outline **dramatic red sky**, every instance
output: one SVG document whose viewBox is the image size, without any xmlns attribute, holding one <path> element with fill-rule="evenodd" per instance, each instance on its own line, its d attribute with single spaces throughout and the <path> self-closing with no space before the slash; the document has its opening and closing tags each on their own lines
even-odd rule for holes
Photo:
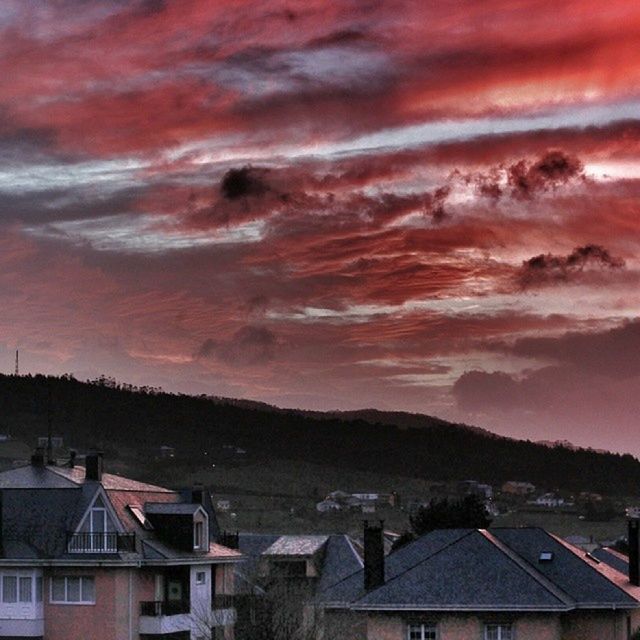
<svg viewBox="0 0 640 640">
<path fill-rule="evenodd" d="M 286 406 L 320 409 L 374 407 L 422 412 L 477 424 L 501 433 L 533 439 L 569 439 L 577 444 L 640 453 L 640 54 L 640 4 L 635 0 L 414 0 L 2 0 L 0 14 L 0 370 L 12 372 L 14 349 L 20 348 L 22 372 L 72 373 L 82 380 L 104 374 L 139 385 L 159 385 L 168 390 L 251 398 Z"/>
</svg>

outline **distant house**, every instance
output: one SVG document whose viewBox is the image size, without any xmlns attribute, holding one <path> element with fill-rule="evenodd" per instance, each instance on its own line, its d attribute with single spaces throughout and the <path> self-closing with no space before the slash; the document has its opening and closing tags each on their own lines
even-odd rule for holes
<svg viewBox="0 0 640 640">
<path fill-rule="evenodd" d="M 170 459 L 175 457 L 176 451 L 174 447 L 166 445 L 163 445 L 158 448 L 158 459 Z"/>
<path fill-rule="evenodd" d="M 555 508 L 563 506 L 568 503 L 561 497 L 553 493 L 546 493 L 539 496 L 533 500 L 528 502 L 543 507 Z"/>
<path fill-rule="evenodd" d="M 340 503 L 335 500 L 331 499 L 326 499 L 316 504 L 316 511 L 323 513 L 333 511 L 338 511 L 342 509 Z"/>
<path fill-rule="evenodd" d="M 323 606 L 325 638 L 340 637 L 333 630 L 347 618 L 350 622 L 349 640 L 576 640 L 627 640 L 640 625 L 640 582 L 638 574 L 638 552 L 628 574 L 538 528 L 436 530 L 384 557 L 382 526 L 365 527 L 363 568 L 334 583 L 317 596 Z"/>
<path fill-rule="evenodd" d="M 531 494 L 535 492 L 536 487 L 531 483 L 527 482 L 513 481 L 507 481 L 502 485 L 501 490 L 503 493 L 521 496 L 526 496 Z"/>
<path fill-rule="evenodd" d="M 51 445 L 53 449 L 61 449 L 64 445 L 64 441 L 62 436 L 51 436 Z M 37 438 L 38 447 L 47 449 L 48 445 L 48 436 L 41 436 Z"/>
<path fill-rule="evenodd" d="M 216 509 L 219 511 L 225 512 L 230 510 L 231 506 L 230 500 L 226 499 L 220 499 L 216 501 Z"/>
<path fill-rule="evenodd" d="M 373 511 L 364 510 L 365 505 L 368 507 L 373 506 L 375 512 L 375 507 L 381 507 L 385 506 L 398 507 L 400 504 L 400 496 L 394 491 L 390 493 L 364 492 L 348 493 L 339 489 L 328 494 L 323 502 L 319 503 L 316 508 L 320 511 L 327 511 L 332 509 L 332 503 L 338 504 L 340 509 L 358 509 L 368 513 Z M 321 504 L 323 508 L 318 508 Z M 325 504 L 328 500 L 329 504 Z"/>
</svg>

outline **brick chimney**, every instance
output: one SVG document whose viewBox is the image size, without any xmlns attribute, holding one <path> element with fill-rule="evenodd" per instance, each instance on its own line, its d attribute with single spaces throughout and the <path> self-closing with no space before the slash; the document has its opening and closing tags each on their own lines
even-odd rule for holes
<svg viewBox="0 0 640 640">
<path fill-rule="evenodd" d="M 628 555 L 629 581 L 636 586 L 640 586 L 640 519 L 631 517 L 628 521 Z"/>
<path fill-rule="evenodd" d="M 385 583 L 385 566 L 384 553 L 383 530 L 384 521 L 381 519 L 379 525 L 369 525 L 368 521 L 364 521 L 364 586 L 366 591 L 379 587 Z"/>
<path fill-rule="evenodd" d="M 96 481 L 100 482 L 102 478 L 103 468 L 103 452 L 99 451 L 93 452 L 86 455 L 85 464 L 86 471 L 85 474 L 85 480 L 92 481 Z"/>
</svg>

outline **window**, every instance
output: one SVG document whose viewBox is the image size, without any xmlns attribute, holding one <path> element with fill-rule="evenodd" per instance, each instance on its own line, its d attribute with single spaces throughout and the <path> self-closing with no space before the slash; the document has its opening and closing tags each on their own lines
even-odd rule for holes
<svg viewBox="0 0 640 640">
<path fill-rule="evenodd" d="M 436 625 L 431 623 L 410 623 L 408 629 L 407 640 L 437 640 L 437 632 Z"/>
<path fill-rule="evenodd" d="M 21 603 L 32 602 L 32 577 L 28 576 L 20 576 L 19 579 L 19 600 Z"/>
<path fill-rule="evenodd" d="M 513 629 L 513 624 L 498 623 L 500 624 L 491 623 L 485 625 L 484 640 L 514 640 Z"/>
<path fill-rule="evenodd" d="M 17 575 L 3 575 L 2 584 L 2 601 L 5 603 L 17 603 Z"/>
<path fill-rule="evenodd" d="M 204 538 L 204 522 L 194 522 L 194 549 L 199 549 L 203 546 Z"/>
<path fill-rule="evenodd" d="M 206 573 L 203 571 L 197 571 L 196 574 L 196 584 L 201 585 L 207 584 L 206 583 Z"/>
<path fill-rule="evenodd" d="M 95 604 L 95 585 L 93 576 L 60 576 L 51 578 L 51 589 L 50 602 L 55 603 L 82 604 Z"/>
</svg>

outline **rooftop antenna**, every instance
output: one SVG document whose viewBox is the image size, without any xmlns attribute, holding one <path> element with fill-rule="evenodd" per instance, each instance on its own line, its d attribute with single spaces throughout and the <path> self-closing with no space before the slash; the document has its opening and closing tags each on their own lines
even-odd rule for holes
<svg viewBox="0 0 640 640">
<path fill-rule="evenodd" d="M 15 361 L 15 376 L 18 377 L 19 375 L 19 352 L 16 348 Z"/>
</svg>

